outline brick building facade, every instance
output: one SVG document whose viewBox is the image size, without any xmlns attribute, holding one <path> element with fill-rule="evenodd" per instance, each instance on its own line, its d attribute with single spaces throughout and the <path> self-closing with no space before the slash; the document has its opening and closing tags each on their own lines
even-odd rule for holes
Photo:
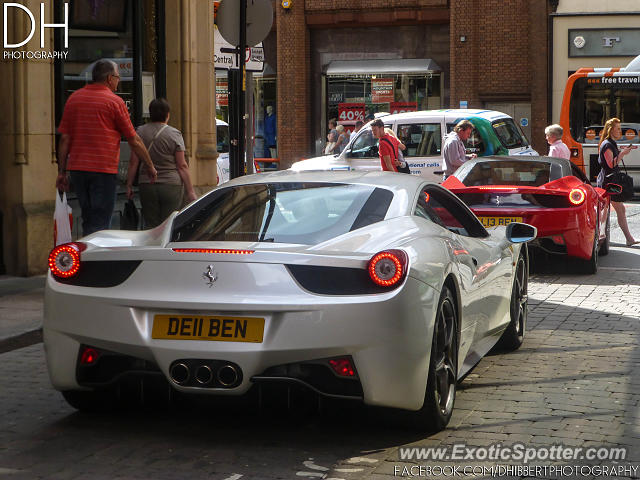
<svg viewBox="0 0 640 480">
<path fill-rule="evenodd" d="M 458 107 L 464 100 L 469 108 L 491 108 L 507 111 L 529 131 L 534 148 L 544 154 L 547 150 L 543 128 L 549 123 L 548 100 L 548 22 L 551 6 L 549 0 L 516 0 L 509 2 L 494 0 L 355 0 L 348 2 L 333 0 L 298 0 L 288 9 L 282 8 L 279 1 L 274 4 L 278 59 L 277 72 L 278 149 L 283 169 L 293 161 L 317 153 L 317 146 L 325 131 L 322 103 L 327 101 L 320 70 L 323 62 L 335 58 L 354 59 L 359 51 L 363 58 L 390 58 L 401 55 L 405 58 L 433 58 L 442 69 L 443 89 L 440 108 Z M 332 46 L 334 38 L 342 39 L 342 45 Z"/>
</svg>

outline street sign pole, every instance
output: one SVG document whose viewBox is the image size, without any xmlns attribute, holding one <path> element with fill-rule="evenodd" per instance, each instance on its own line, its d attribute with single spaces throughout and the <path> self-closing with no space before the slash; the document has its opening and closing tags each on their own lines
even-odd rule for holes
<svg viewBox="0 0 640 480">
<path fill-rule="evenodd" d="M 229 94 L 230 99 L 229 118 L 231 146 L 230 151 L 230 177 L 235 178 L 245 174 L 247 170 L 246 164 L 251 156 L 246 151 L 246 109 L 245 105 L 246 89 L 246 63 L 247 45 L 255 46 L 264 39 L 270 30 L 272 24 L 273 14 L 271 0 L 252 0 L 248 10 L 247 0 L 225 0 L 220 3 L 217 14 L 217 24 L 220 32 L 227 42 L 237 47 L 233 49 L 221 48 L 221 52 L 236 53 L 238 70 L 229 69 Z M 249 20 L 249 28 L 246 27 Z"/>
<path fill-rule="evenodd" d="M 246 81 L 246 64 L 245 60 L 246 50 L 246 0 L 239 0 L 240 15 L 239 16 L 239 45 L 236 53 L 239 70 L 233 74 L 235 82 L 230 82 L 234 87 L 234 108 L 229 112 L 234 114 L 230 122 L 235 127 L 230 131 L 234 148 L 230 151 L 230 178 L 236 178 L 245 174 L 246 153 L 245 150 L 245 103 Z"/>
</svg>

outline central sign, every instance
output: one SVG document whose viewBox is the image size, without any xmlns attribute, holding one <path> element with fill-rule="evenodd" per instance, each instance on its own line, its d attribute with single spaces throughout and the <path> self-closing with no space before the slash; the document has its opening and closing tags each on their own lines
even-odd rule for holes
<svg viewBox="0 0 640 480">
<path fill-rule="evenodd" d="M 239 69 L 236 58 L 236 54 L 232 53 L 222 52 L 221 49 L 228 49 L 235 48 L 224 39 L 214 24 L 214 63 L 216 69 Z M 264 53 L 262 41 L 256 46 L 248 48 L 245 53 L 246 71 L 262 72 L 264 68 Z"/>
</svg>

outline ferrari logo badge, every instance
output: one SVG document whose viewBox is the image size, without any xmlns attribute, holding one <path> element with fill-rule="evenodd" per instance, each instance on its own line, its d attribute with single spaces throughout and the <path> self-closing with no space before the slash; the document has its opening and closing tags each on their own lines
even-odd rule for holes
<svg viewBox="0 0 640 480">
<path fill-rule="evenodd" d="M 203 272 L 202 276 L 207 282 L 208 287 L 212 287 L 214 283 L 217 279 L 217 274 L 215 270 L 213 265 L 208 265 L 205 271 Z"/>
</svg>

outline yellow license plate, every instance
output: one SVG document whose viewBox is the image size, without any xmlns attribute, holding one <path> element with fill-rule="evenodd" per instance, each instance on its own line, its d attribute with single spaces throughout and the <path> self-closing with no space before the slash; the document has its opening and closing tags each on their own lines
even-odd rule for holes
<svg viewBox="0 0 640 480">
<path fill-rule="evenodd" d="M 238 342 L 262 343 L 265 318 L 214 316 L 182 315 L 155 315 L 152 330 L 152 339 L 179 340 L 204 340 Z"/>
<path fill-rule="evenodd" d="M 501 226 L 505 226 L 511 223 L 516 222 L 521 222 L 523 221 L 522 217 L 478 217 L 479 219 L 486 228 Z"/>
</svg>

